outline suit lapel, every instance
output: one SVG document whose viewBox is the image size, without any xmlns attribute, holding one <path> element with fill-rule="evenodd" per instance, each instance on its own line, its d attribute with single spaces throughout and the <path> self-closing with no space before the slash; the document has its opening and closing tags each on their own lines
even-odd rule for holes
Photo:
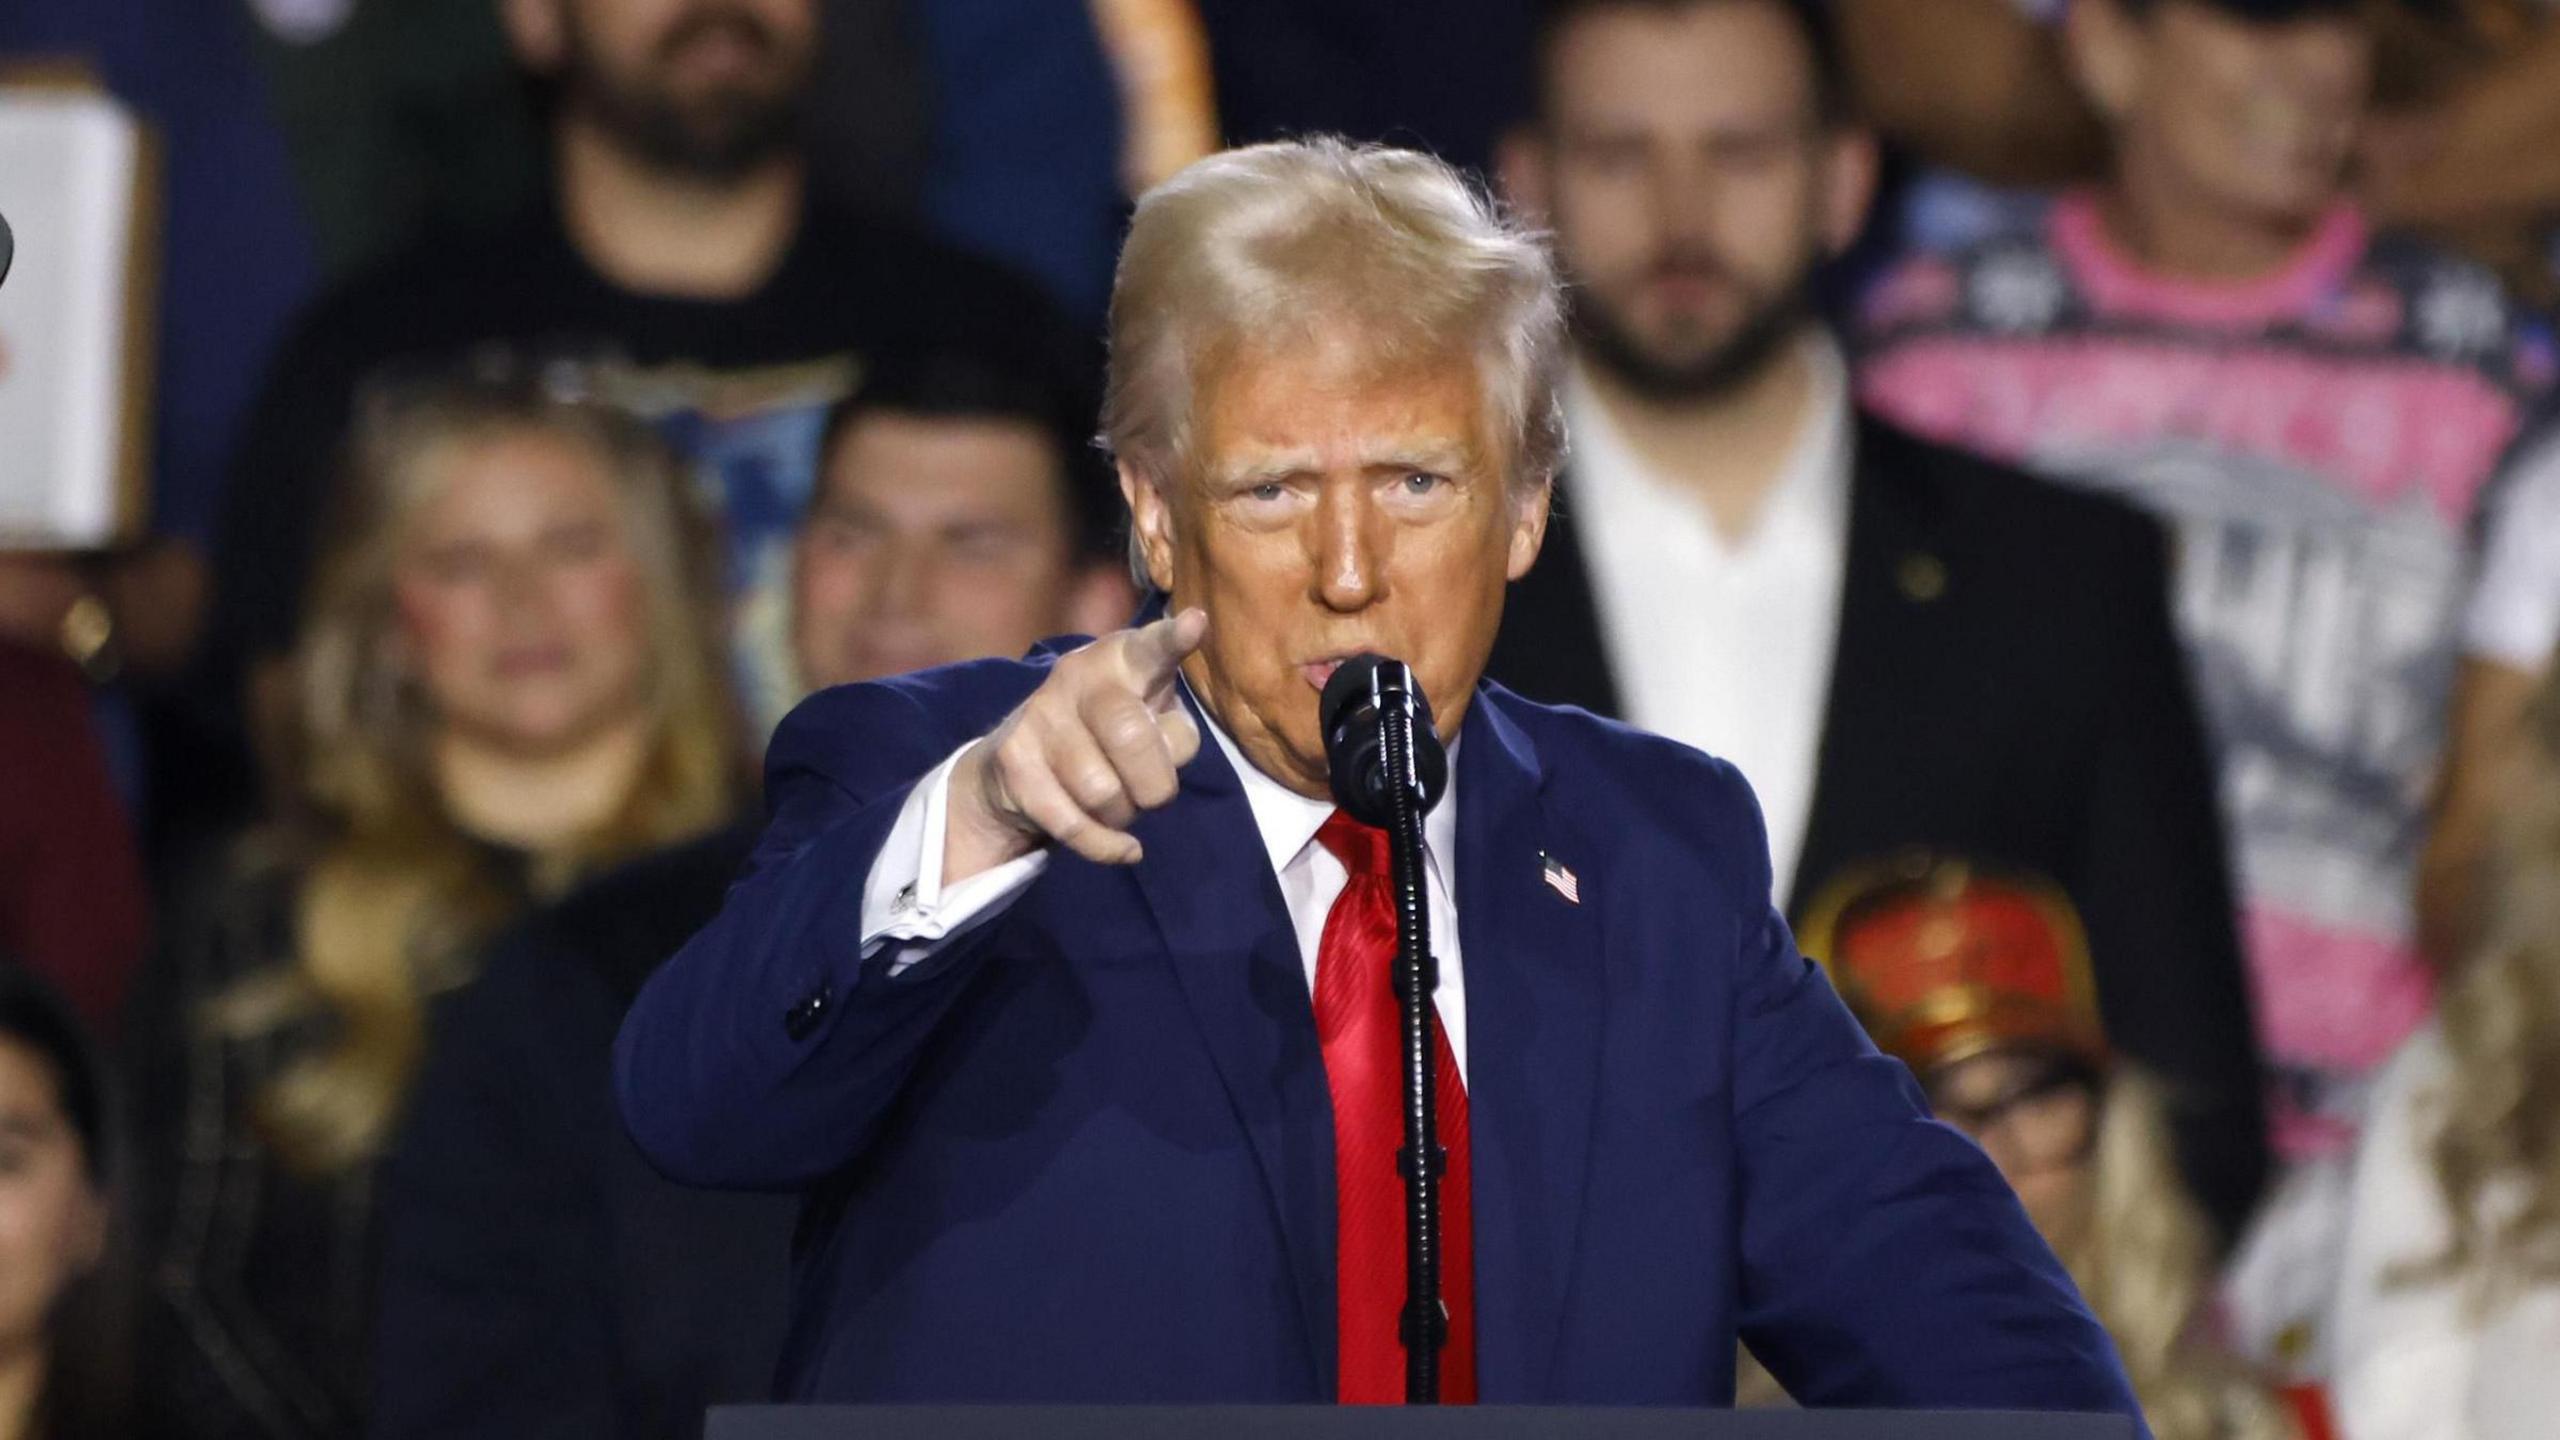
<svg viewBox="0 0 2560 1440">
<path fill-rule="evenodd" d="M 1857 430 L 1841 614 L 1818 751 L 1815 789 L 1787 912 L 1794 916 L 1840 867 L 1860 857 L 1840 854 L 1854 809 L 1909 782 L 1893 772 L 1898 757 L 1914 752 L 1905 732 L 1927 708 L 1937 677 L 1949 673 L 1936 657 L 1951 578 L 1937 520 L 1938 496 L 1929 476 L 1888 429 L 1861 415 Z"/>
<path fill-rule="evenodd" d="M 1239 782 L 1218 744 L 1206 740 L 1184 773 L 1181 801 L 1140 819 L 1134 829 L 1146 852 L 1134 875 L 1163 937 L 1169 964 L 1261 1169 L 1292 1270 L 1315 1393 L 1329 1398 L 1336 1392 L 1334 1182 L 1330 1100 L 1303 966 L 1287 910 Z"/>
<path fill-rule="evenodd" d="M 1480 1396 L 1486 1403 L 1520 1403 L 1544 1395 L 1576 1254 L 1598 1081 L 1604 993 L 1599 855 L 1582 853 L 1551 824 L 1540 793 L 1544 773 L 1532 742 L 1503 712 L 1509 696 L 1485 686 L 1466 724 L 1456 789 L 1461 957 L 1465 981 Z M 1545 855 L 1576 872 L 1581 903 L 1572 903 L 1542 878 Z"/>
</svg>

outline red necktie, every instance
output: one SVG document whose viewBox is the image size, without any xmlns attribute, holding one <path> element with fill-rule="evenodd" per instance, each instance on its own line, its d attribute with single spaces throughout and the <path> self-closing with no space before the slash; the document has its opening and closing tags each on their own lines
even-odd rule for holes
<svg viewBox="0 0 2560 1440">
<path fill-rule="evenodd" d="M 1388 836 L 1337 811 L 1316 836 L 1350 871 L 1347 885 L 1331 907 L 1320 939 L 1314 1005 L 1334 1115 L 1337 1208 L 1339 1400 L 1347 1404 L 1401 1404 L 1405 1396 L 1405 1355 L 1397 1329 L 1406 1291 L 1406 1190 L 1395 1159 L 1403 1141 L 1402 1020 L 1392 981 L 1398 941 Z M 1472 1297 L 1471 1177 L 1467 1098 L 1445 1031 L 1437 1031 L 1436 1096 L 1439 1136 L 1448 1160 L 1441 1195 L 1443 1248 L 1441 1286 L 1451 1325 L 1441 1364 L 1442 1403 L 1469 1404 L 1476 1398 Z"/>
</svg>

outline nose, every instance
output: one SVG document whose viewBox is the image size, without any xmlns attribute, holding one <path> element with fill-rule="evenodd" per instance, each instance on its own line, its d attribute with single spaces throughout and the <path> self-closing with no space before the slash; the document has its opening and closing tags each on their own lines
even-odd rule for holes
<svg viewBox="0 0 2560 1440">
<path fill-rule="evenodd" d="M 1384 595 L 1385 524 L 1361 479 L 1353 478 L 1326 483 L 1314 510 L 1312 543 L 1316 601 L 1327 609 L 1353 614 L 1378 602 Z"/>
<path fill-rule="evenodd" d="M 881 546 L 872 586 L 872 609 L 875 617 L 883 619 L 908 618 L 922 613 L 928 608 L 934 563 L 925 545 L 918 543 L 895 543 Z"/>
<path fill-rule="evenodd" d="M 516 555 L 503 557 L 495 567 L 494 582 L 495 595 L 500 613 L 520 619 L 539 613 L 546 608 L 550 595 L 547 568 L 540 556 Z"/>
<path fill-rule="evenodd" d="M 1655 218 L 1662 240 L 1674 246 L 1700 245 L 1712 238 L 1718 180 L 1713 158 L 1688 153 L 1656 154 L 1649 169 Z"/>
</svg>

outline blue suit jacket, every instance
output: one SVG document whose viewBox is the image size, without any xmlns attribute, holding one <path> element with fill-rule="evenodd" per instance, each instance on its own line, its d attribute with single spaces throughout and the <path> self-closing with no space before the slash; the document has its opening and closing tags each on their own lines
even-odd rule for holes
<svg viewBox="0 0 2560 1440">
<path fill-rule="evenodd" d="M 894 980 L 859 954 L 863 881 L 916 779 L 1023 700 L 1046 672 L 1032 662 L 980 662 L 820 694 L 786 720 L 769 750 L 770 828 L 719 917 L 650 981 L 619 1035 L 616 1070 L 625 1119 L 642 1150 L 674 1179 L 709 1185 L 807 1189 L 781 1394 L 841 1401 L 1288 1402 L 1336 1393 L 1331 1110 L 1300 952 L 1237 778 L 1216 745 L 1202 745 L 1175 803 L 1138 821 L 1144 863 L 1104 868 L 1061 853 L 1005 914 Z M 1728 1404 L 1738 1334 L 1806 1404 L 2134 1410 L 2111 1345 L 1984 1156 L 1928 1115 L 1906 1071 L 1874 1051 L 1773 911 L 1764 835 L 1747 785 L 1722 761 L 1581 712 L 1532 705 L 1488 683 L 1475 698 L 1459 759 L 1457 878 L 1468 1009 L 1480 1393 L 1485 1402 Z M 1580 904 L 1540 881 L 1542 854 L 1579 876 Z"/>
</svg>

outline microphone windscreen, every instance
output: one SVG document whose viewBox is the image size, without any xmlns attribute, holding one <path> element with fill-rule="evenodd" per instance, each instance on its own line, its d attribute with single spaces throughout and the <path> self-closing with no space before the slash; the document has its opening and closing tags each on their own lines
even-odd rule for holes
<svg viewBox="0 0 2560 1440">
<path fill-rule="evenodd" d="M 1419 810 L 1428 813 L 1446 790 L 1447 755 L 1434 727 L 1428 703 L 1409 666 L 1400 661 L 1367 653 L 1344 661 L 1328 680 L 1319 700 L 1321 735 L 1325 747 L 1331 788 L 1337 804 L 1354 818 L 1373 826 L 1387 826 L 1391 801 L 1383 750 L 1384 717 L 1390 710 L 1408 719 L 1411 746 L 1409 775 Z"/>
<path fill-rule="evenodd" d="M 1324 686 L 1320 701 L 1320 725 L 1329 746 L 1336 744 L 1335 737 L 1356 708 L 1368 702 L 1380 679 L 1380 669 L 1397 664 L 1375 653 L 1363 653 L 1342 662 Z"/>
</svg>

